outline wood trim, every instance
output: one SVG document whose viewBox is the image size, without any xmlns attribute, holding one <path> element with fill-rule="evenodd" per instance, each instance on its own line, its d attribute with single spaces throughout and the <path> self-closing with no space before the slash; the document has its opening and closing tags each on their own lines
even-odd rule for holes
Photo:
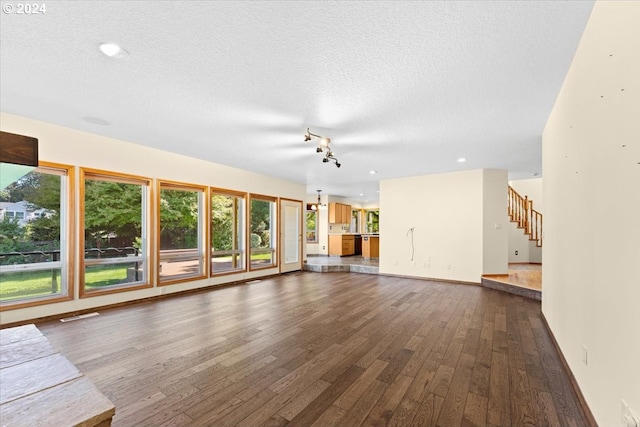
<svg viewBox="0 0 640 427">
<path fill-rule="evenodd" d="M 4 302 L 0 306 L 0 312 L 37 306 L 69 301 L 73 300 L 73 295 L 67 295 L 63 296 L 57 295 L 49 297 L 43 297 L 37 300 L 26 301 L 18 300 L 14 303 L 8 301 Z"/>
<path fill-rule="evenodd" d="M 133 305 L 141 304 L 161 299 L 177 297 L 193 293 L 209 292 L 213 289 L 235 286 L 239 286 L 256 280 L 264 280 L 280 276 L 280 274 L 271 274 L 269 275 L 247 278 L 241 280 L 206 286 L 199 288 L 183 290 L 166 294 L 152 296 L 138 299 L 103 305 L 88 308 L 35 318 L 27 319 L 10 323 L 0 324 L 0 329 L 2 329 L 29 324 L 33 323 L 36 324 L 48 322 L 74 316 L 115 308 Z"/>
<path fill-rule="evenodd" d="M 588 405 L 573 373 L 570 368 L 547 320 L 543 312 L 541 310 L 541 319 L 551 339 L 553 345 L 560 359 L 562 365 L 568 377 L 572 387 L 578 399 L 579 406 L 583 413 L 585 418 L 589 424 L 589 427 L 599 427 Z"/>
<path fill-rule="evenodd" d="M 280 209 L 278 199 L 278 197 L 263 195 L 252 193 L 248 193 L 246 216 L 246 233 L 245 237 L 246 241 L 246 260 L 247 272 L 256 271 L 274 268 L 280 269 L 279 241 L 279 223 Z M 275 249 L 273 246 L 273 239 L 272 242 L 272 247 L 274 256 L 276 262 L 268 265 L 257 267 L 252 267 L 251 262 L 251 203 L 253 199 L 274 203 L 275 209 L 275 234 Z"/>
<path fill-rule="evenodd" d="M 249 201 L 251 201 L 251 199 L 255 199 L 265 201 L 274 202 L 272 203 L 277 203 L 279 197 L 264 195 L 253 193 L 249 193 Z"/>
<path fill-rule="evenodd" d="M 156 180 L 132 175 L 80 167 L 79 184 L 79 212 L 85 212 L 85 182 L 88 173 L 93 178 L 106 181 L 138 185 L 146 185 L 148 190 L 146 199 L 147 207 L 147 248 L 145 248 L 147 257 L 147 279 L 145 284 L 128 286 L 124 285 L 101 290 L 85 291 L 85 260 L 84 256 L 85 238 L 85 229 L 84 214 L 79 215 L 78 224 L 78 245 L 77 254 L 79 267 L 78 294 L 78 299 L 124 292 L 148 288 L 152 288 L 155 281 L 156 258 L 154 252 L 157 237 L 157 232 L 152 232 L 155 228 L 156 209 L 154 204 L 155 196 Z"/>
<path fill-rule="evenodd" d="M 242 273 L 247 273 L 247 269 L 245 265 L 245 267 L 241 269 L 232 270 L 228 270 L 220 272 L 217 272 L 217 273 L 212 270 L 210 273 L 210 277 L 217 277 L 230 275 Z M 210 265 L 211 261 L 209 261 Z"/>
<path fill-rule="evenodd" d="M 157 277 L 158 277 L 157 287 L 160 287 L 172 285 L 188 282 L 200 280 L 204 280 L 209 278 L 209 276 L 205 275 L 191 276 L 182 278 L 172 279 L 164 281 L 160 281 L 160 276 L 158 273 Z M 160 264 L 158 261 L 158 266 Z"/>
<path fill-rule="evenodd" d="M 207 277 L 211 277 L 211 256 L 212 252 L 211 235 L 212 210 L 211 197 L 211 190 L 209 186 L 205 190 L 203 205 L 204 213 L 205 216 L 203 226 L 203 230 L 204 258 L 203 272 Z"/>
<path fill-rule="evenodd" d="M 39 165 L 38 152 L 38 138 L 1 131 L 0 132 L 0 140 L 3 142 L 0 145 L 0 162 L 36 167 Z"/>
<path fill-rule="evenodd" d="M 216 194 L 219 195 L 233 196 L 246 198 L 248 193 L 246 192 L 220 188 L 214 187 L 209 187 L 212 195 Z"/>
<path fill-rule="evenodd" d="M 248 221 L 250 220 L 249 213 L 249 194 L 245 192 L 209 187 L 208 203 L 207 240 L 208 244 L 207 253 L 207 269 L 209 277 L 214 277 L 248 271 L 247 245 L 250 245 L 250 238 L 247 238 L 249 231 L 249 226 Z M 219 196 L 232 197 L 243 200 L 243 213 L 245 224 L 245 235 L 243 253 L 243 268 L 230 271 L 219 272 L 214 272 L 211 266 L 213 252 L 212 249 L 212 210 L 213 206 L 211 200 L 213 196 Z M 240 221 L 239 216 L 237 221 Z"/>
<path fill-rule="evenodd" d="M 152 288 L 154 286 L 148 282 L 144 284 L 129 286 L 125 284 L 119 286 L 115 285 L 112 287 L 102 290 L 96 290 L 88 291 L 84 290 L 84 286 L 80 287 L 81 292 L 80 299 L 119 293 L 144 289 Z"/>
<path fill-rule="evenodd" d="M 154 283 L 158 286 L 164 286 L 205 279 L 209 277 L 209 271 L 208 266 L 210 263 L 209 252 L 210 254 L 210 237 L 208 236 L 210 219 L 210 202 L 209 187 L 200 185 L 158 179 L 156 182 L 156 195 L 151 199 L 155 201 L 155 211 L 153 215 L 155 235 L 153 239 L 153 252 L 155 259 L 153 266 L 154 278 L 150 279 L 150 283 Z M 160 271 L 159 273 L 161 259 L 160 255 L 161 249 L 160 245 L 161 239 L 161 192 L 163 189 L 177 191 L 190 191 L 196 193 L 201 193 L 202 201 L 202 211 L 198 219 L 198 223 L 201 228 L 202 262 L 203 262 L 201 274 L 187 277 L 170 279 L 161 282 Z"/>
<path fill-rule="evenodd" d="M 75 166 L 63 164 L 53 162 L 41 161 L 35 171 L 41 168 L 40 172 L 53 173 L 66 178 L 66 192 L 67 204 L 66 209 L 67 231 L 66 235 L 67 243 L 66 254 L 67 264 L 61 268 L 67 269 L 67 291 L 66 295 L 53 295 L 49 297 L 43 297 L 36 300 L 25 301 L 7 302 L 0 305 L 0 312 L 62 302 L 70 301 L 75 299 L 75 243 L 76 239 L 74 238 L 76 233 L 75 224 L 75 190 L 76 186 L 75 175 Z"/>
<path fill-rule="evenodd" d="M 93 179 L 121 183 L 125 183 L 147 185 L 151 187 L 154 179 L 135 175 L 129 174 L 82 167 L 80 167 L 81 175 L 81 179 L 82 183 L 86 179 Z"/>
<path fill-rule="evenodd" d="M 206 194 L 206 192 L 209 187 L 205 185 L 190 184 L 188 183 L 174 181 L 161 179 L 157 179 L 159 189 L 178 190 L 189 191 L 200 191 Z"/>
</svg>

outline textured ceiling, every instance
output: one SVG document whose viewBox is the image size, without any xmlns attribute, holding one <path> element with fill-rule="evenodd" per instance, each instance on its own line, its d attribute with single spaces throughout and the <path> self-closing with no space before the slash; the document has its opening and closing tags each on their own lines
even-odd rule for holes
<svg viewBox="0 0 640 427">
<path fill-rule="evenodd" d="M 4 111 L 307 184 L 308 194 L 322 188 L 325 193 L 364 201 L 377 199 L 378 180 L 483 167 L 508 169 L 510 179 L 529 178 L 541 171 L 541 135 L 593 6 L 593 1 L 474 1 L 424 2 L 272 1 L 268 2 L 146 1 L 47 1 L 45 15 L 0 14 L 0 108 Z M 323 163 L 312 142 L 303 142 L 306 128 L 329 137 L 342 168 Z M 117 42 L 130 53 L 125 59 L 106 58 L 97 48 L 102 42 Z M 455 162 L 460 156 L 469 159 L 466 163 Z"/>
</svg>

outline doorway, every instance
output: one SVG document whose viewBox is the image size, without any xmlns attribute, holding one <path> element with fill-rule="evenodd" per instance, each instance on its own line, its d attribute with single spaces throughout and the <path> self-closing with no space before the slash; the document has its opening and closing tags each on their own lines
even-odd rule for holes
<svg viewBox="0 0 640 427">
<path fill-rule="evenodd" d="M 283 273 L 302 270 L 302 201 L 298 201 L 286 199 L 280 199 L 280 272 Z"/>
</svg>

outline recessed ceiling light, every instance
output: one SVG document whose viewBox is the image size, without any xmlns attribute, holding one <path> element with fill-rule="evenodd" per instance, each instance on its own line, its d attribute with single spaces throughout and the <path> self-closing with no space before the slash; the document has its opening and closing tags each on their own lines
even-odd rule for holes
<svg viewBox="0 0 640 427">
<path fill-rule="evenodd" d="M 364 193 L 361 193 L 358 195 L 363 196 L 364 196 Z"/>
<path fill-rule="evenodd" d="M 463 163 L 466 162 L 466 158 L 461 158 L 463 157 L 457 159 L 458 164 L 459 163 Z"/>
<path fill-rule="evenodd" d="M 369 173 L 372 174 L 376 174 L 379 172 L 376 170 L 370 170 Z"/>
<path fill-rule="evenodd" d="M 124 49 L 118 45 L 113 43 L 105 43 L 100 45 L 101 52 L 107 56 L 112 57 L 121 58 L 127 56 L 128 52 Z"/>
<path fill-rule="evenodd" d="M 109 126 L 110 124 L 109 122 L 100 118 L 96 117 L 86 116 L 87 117 L 83 117 L 83 120 L 89 123 L 102 126 Z"/>
</svg>

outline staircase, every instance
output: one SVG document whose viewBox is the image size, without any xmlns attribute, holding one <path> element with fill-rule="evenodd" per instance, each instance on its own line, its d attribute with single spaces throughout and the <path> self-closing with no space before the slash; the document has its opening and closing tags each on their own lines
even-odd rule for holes
<svg viewBox="0 0 640 427">
<path fill-rule="evenodd" d="M 542 214 L 533 208 L 533 201 L 528 199 L 526 195 L 523 198 L 513 187 L 509 186 L 508 191 L 508 214 L 511 221 L 517 223 L 518 228 L 523 229 L 524 234 L 529 235 L 529 240 L 535 242 L 535 247 L 542 247 Z"/>
</svg>

